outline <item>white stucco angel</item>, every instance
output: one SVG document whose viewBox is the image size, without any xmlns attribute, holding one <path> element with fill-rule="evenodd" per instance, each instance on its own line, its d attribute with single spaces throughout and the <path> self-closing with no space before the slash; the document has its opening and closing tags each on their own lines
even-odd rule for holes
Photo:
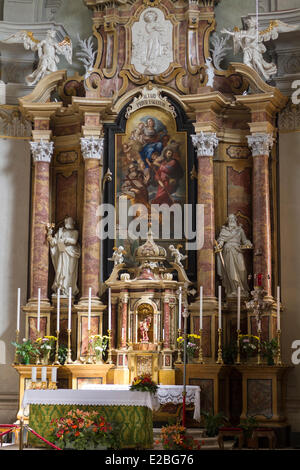
<svg viewBox="0 0 300 470">
<path fill-rule="evenodd" d="M 26 83 L 29 85 L 34 85 L 40 81 L 47 74 L 57 71 L 57 64 L 59 63 L 59 59 L 58 55 L 64 55 L 67 61 L 71 64 L 72 62 L 72 43 L 69 37 L 66 36 L 61 42 L 57 42 L 56 37 L 56 30 L 48 30 L 45 39 L 40 41 L 35 38 L 33 32 L 22 30 L 8 38 L 2 42 L 11 43 L 23 43 L 26 50 L 30 49 L 34 52 L 37 52 L 39 60 L 37 68 L 32 73 L 26 77 Z"/>
<path fill-rule="evenodd" d="M 114 248 L 114 252 L 111 259 L 110 257 L 108 260 L 114 262 L 114 266 L 116 266 L 123 263 L 124 261 L 124 255 L 125 251 L 123 246 L 119 246 Z"/>
<path fill-rule="evenodd" d="M 171 253 L 171 256 L 174 257 L 174 262 L 180 266 L 183 267 L 183 266 L 181 261 L 187 258 L 187 255 L 182 255 L 184 254 L 180 253 L 179 248 L 180 247 L 179 245 L 176 249 L 174 246 L 175 245 L 171 245 L 170 244 L 169 249 Z"/>
<path fill-rule="evenodd" d="M 241 48 L 243 52 L 243 62 L 254 69 L 266 80 L 268 80 L 277 73 L 277 67 L 275 63 L 264 60 L 263 55 L 266 51 L 266 46 L 262 43 L 270 40 L 274 40 L 278 38 L 279 33 L 287 32 L 299 29 L 299 25 L 290 25 L 278 20 L 272 20 L 267 28 L 264 30 L 257 31 L 257 26 L 255 18 L 252 17 L 245 20 L 247 28 L 246 30 L 240 30 L 238 27 L 231 31 L 224 29 L 220 32 L 233 36 L 234 54 L 237 54 Z"/>
</svg>

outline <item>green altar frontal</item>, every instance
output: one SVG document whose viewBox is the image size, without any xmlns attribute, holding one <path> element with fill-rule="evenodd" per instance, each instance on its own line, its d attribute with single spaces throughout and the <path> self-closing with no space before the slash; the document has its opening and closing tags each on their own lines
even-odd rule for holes
<svg viewBox="0 0 300 470">
<path fill-rule="evenodd" d="M 61 404 L 50 405 L 30 404 L 29 426 L 40 435 L 51 442 L 51 421 L 66 415 L 69 411 L 79 409 L 85 411 L 98 411 L 108 422 L 117 424 L 120 432 L 120 440 L 121 448 L 127 448 L 148 449 L 153 448 L 153 431 L 152 410 L 144 406 L 128 406 L 76 405 L 59 405 Z M 47 444 L 43 443 L 40 439 L 29 433 L 28 440 L 28 444 L 33 447 L 45 447 L 50 448 Z"/>
</svg>

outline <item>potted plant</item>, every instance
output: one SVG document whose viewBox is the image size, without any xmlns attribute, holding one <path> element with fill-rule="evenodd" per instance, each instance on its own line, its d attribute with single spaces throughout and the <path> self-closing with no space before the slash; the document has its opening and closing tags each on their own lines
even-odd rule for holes
<svg viewBox="0 0 300 470">
<path fill-rule="evenodd" d="M 200 336 L 195 334 L 188 334 L 187 337 L 187 350 L 186 348 L 188 359 L 193 359 L 198 349 L 198 345 L 197 345 L 196 341 L 200 339 Z M 184 348 L 184 338 L 185 337 L 181 336 L 177 338 L 178 346 L 182 351 Z"/>
<path fill-rule="evenodd" d="M 252 438 L 253 432 L 258 425 L 258 423 L 255 417 L 247 417 L 247 419 L 242 420 L 239 425 L 239 427 L 243 429 L 244 435 L 244 441 L 248 443 L 247 444 L 248 447 L 252 447 Z"/>
<path fill-rule="evenodd" d="M 131 392 L 132 391 L 136 391 L 149 392 L 153 394 L 155 394 L 156 393 L 158 389 L 158 385 L 154 382 L 149 374 L 143 374 L 133 379 L 133 381 L 130 387 Z"/>
<path fill-rule="evenodd" d="M 78 409 L 67 412 L 66 416 L 61 417 L 51 421 L 51 438 L 57 447 L 64 449 L 89 450 L 98 450 L 111 448 L 114 449 L 119 449 L 119 442 L 117 429 L 96 411 L 85 411 Z"/>
<path fill-rule="evenodd" d="M 201 446 L 199 441 L 195 440 L 192 436 L 188 435 L 186 431 L 186 428 L 178 424 L 172 425 L 166 426 L 161 428 L 161 433 L 160 438 L 154 443 L 162 445 L 164 450 L 200 450 Z"/>
<path fill-rule="evenodd" d="M 267 360 L 267 364 L 270 365 L 274 365 L 274 358 L 276 355 L 278 351 L 278 344 L 276 340 L 276 339 L 273 338 L 271 341 L 266 341 L 262 343 L 262 350 L 263 358 L 264 356 Z"/>
<path fill-rule="evenodd" d="M 241 356 L 245 359 L 246 363 L 250 357 L 252 357 L 257 354 L 258 351 L 259 337 L 254 335 L 241 335 L 243 334 L 239 335 L 239 340 Z"/>
<path fill-rule="evenodd" d="M 95 357 L 96 363 L 103 363 L 103 359 L 106 351 L 107 349 L 109 337 L 105 335 L 91 335 L 89 339 L 90 345 L 92 349 L 93 353 Z"/>
<path fill-rule="evenodd" d="M 42 338 L 37 338 L 36 343 L 38 351 L 39 349 L 42 364 L 46 365 L 49 363 L 49 359 L 50 355 L 55 349 L 55 344 L 57 340 L 57 338 L 53 336 L 45 336 Z"/>
<path fill-rule="evenodd" d="M 15 345 L 17 355 L 19 356 L 20 363 L 23 364 L 30 364 L 30 360 L 32 357 L 36 357 L 39 355 L 39 351 L 36 346 L 31 340 L 27 339 L 24 338 L 22 343 L 11 342 L 14 347 Z"/>
<path fill-rule="evenodd" d="M 219 429 L 221 425 L 228 421 L 227 419 L 222 412 L 219 413 L 215 415 L 211 413 L 205 412 L 201 413 L 204 419 L 204 425 L 207 438 L 208 437 L 214 437 L 218 435 Z"/>
</svg>

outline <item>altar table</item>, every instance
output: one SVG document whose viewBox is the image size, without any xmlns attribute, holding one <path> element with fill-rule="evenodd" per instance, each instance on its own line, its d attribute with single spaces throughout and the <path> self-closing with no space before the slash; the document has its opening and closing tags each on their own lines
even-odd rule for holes
<svg viewBox="0 0 300 470">
<path fill-rule="evenodd" d="M 160 406 L 168 403 L 177 404 L 182 404 L 183 395 L 182 397 L 183 385 L 159 385 L 158 388 L 157 395 L 156 395 Z M 200 407 L 200 387 L 196 386 L 186 385 L 186 405 L 194 405 L 194 410 L 193 419 L 199 422 L 201 418 Z M 129 385 L 89 384 L 85 384 L 82 389 L 87 390 L 100 390 L 104 391 L 125 390 L 129 390 L 130 386 Z"/>
<path fill-rule="evenodd" d="M 115 423 L 119 426 L 121 446 L 123 448 L 153 448 L 153 434 L 152 411 L 159 408 L 159 400 L 148 392 L 141 392 L 125 390 L 72 390 L 60 389 L 58 390 L 28 390 L 24 392 L 22 408 L 30 407 L 29 416 L 29 426 L 46 439 L 50 441 L 50 424 L 51 420 L 64 416 L 72 409 L 80 409 L 86 411 L 96 410 L 106 419 L 111 423 Z M 43 442 L 31 434 L 29 436 L 29 444 L 36 446 L 44 446 Z"/>
</svg>

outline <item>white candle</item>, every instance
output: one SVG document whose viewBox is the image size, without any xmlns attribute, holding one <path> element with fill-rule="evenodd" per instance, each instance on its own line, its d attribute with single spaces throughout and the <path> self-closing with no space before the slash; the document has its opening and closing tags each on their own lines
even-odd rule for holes
<svg viewBox="0 0 300 470">
<path fill-rule="evenodd" d="M 47 380 L 47 367 L 42 367 L 41 377 L 41 381 L 44 382 L 48 381 Z"/>
<path fill-rule="evenodd" d="M 122 328 L 122 342 L 124 338 L 124 328 Z"/>
<path fill-rule="evenodd" d="M 136 320 L 135 324 L 136 328 L 136 343 L 138 343 L 138 316 L 136 313 Z"/>
<path fill-rule="evenodd" d="M 163 330 L 163 341 L 165 337 L 164 332 L 164 328 Z"/>
<path fill-rule="evenodd" d="M 59 332 L 60 328 L 60 288 L 58 288 L 57 293 L 57 324 L 56 331 Z"/>
<path fill-rule="evenodd" d="M 68 330 L 71 330 L 71 322 L 72 306 L 72 289 L 73 288 L 69 287 L 69 297 L 68 314 Z"/>
<path fill-rule="evenodd" d="M 240 286 L 238 286 L 237 295 L 237 330 L 240 331 L 240 317 L 241 299 L 241 291 Z"/>
<path fill-rule="evenodd" d="M 37 369 L 36 367 L 32 367 L 31 376 L 31 380 L 32 382 L 36 382 L 37 378 Z"/>
<path fill-rule="evenodd" d="M 17 331 L 20 331 L 20 302 L 21 294 L 21 290 L 22 289 L 18 288 L 17 297 Z"/>
<path fill-rule="evenodd" d="M 90 332 L 91 326 L 91 290 L 92 290 L 90 286 L 89 290 L 88 307 L 88 329 Z"/>
<path fill-rule="evenodd" d="M 181 315 L 182 311 L 181 313 L 182 307 L 182 289 L 183 288 L 179 287 L 179 292 L 178 309 L 178 318 L 179 316 L 178 325 L 179 325 L 178 327 L 181 331 Z"/>
<path fill-rule="evenodd" d="M 203 286 L 200 286 L 200 314 L 199 327 L 201 331 L 203 328 Z"/>
<path fill-rule="evenodd" d="M 57 369 L 55 366 L 53 369 L 52 367 L 51 378 L 51 382 L 57 382 Z"/>
<path fill-rule="evenodd" d="M 37 331 L 40 332 L 40 308 L 41 294 L 41 290 L 39 287 L 38 292 L 38 302 L 37 319 Z"/>
<path fill-rule="evenodd" d="M 218 316 L 218 328 L 221 329 L 222 327 L 222 298 L 221 289 L 222 289 L 221 285 L 219 285 L 218 290 L 219 309 Z"/>
<path fill-rule="evenodd" d="M 108 291 L 108 329 L 111 330 L 111 288 L 109 288 Z"/>
<path fill-rule="evenodd" d="M 280 288 L 281 287 L 277 286 L 277 329 L 279 332 L 280 328 Z"/>
</svg>

